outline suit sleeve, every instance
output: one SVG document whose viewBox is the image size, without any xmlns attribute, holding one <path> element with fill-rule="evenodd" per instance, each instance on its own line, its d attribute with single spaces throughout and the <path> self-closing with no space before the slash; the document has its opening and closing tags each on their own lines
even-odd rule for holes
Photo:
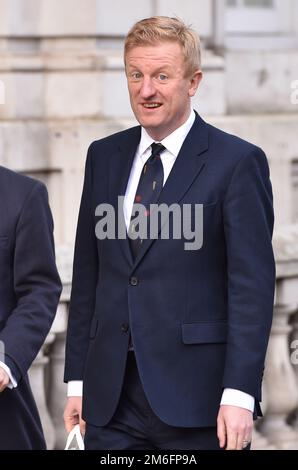
<svg viewBox="0 0 298 470">
<path fill-rule="evenodd" d="M 92 202 L 92 165 L 91 161 L 92 147 L 92 143 L 89 148 L 87 157 L 83 190 L 78 220 L 75 247 L 72 287 L 69 316 L 66 345 L 66 352 L 65 373 L 64 378 L 65 382 L 72 380 L 82 380 L 89 342 L 89 338 L 90 326 L 94 312 L 97 280 L 98 276 L 99 263 L 95 231 L 95 214 Z"/>
<path fill-rule="evenodd" d="M 53 235 L 53 223 L 48 201 L 47 191 L 44 185 L 40 183 L 36 183 L 29 194 L 25 201 L 16 226 L 16 237 L 13 262 L 14 290 L 16 301 L 16 305 L 9 317 L 4 328 L 1 332 L 0 338 L 5 344 L 5 362 L 10 369 L 17 381 L 27 372 L 43 343 L 54 318 L 61 290 L 61 282 L 56 268 Z"/>
<path fill-rule="evenodd" d="M 261 149 L 255 147 L 253 151 L 241 159 L 236 166 L 227 191 L 223 206 L 224 226 L 226 241 L 228 272 L 228 337 L 226 361 L 224 376 L 223 387 L 238 389 L 253 396 L 261 402 L 261 387 L 265 357 L 271 327 L 273 308 L 275 281 L 275 265 L 271 240 L 274 220 L 271 185 L 267 160 Z"/>
</svg>

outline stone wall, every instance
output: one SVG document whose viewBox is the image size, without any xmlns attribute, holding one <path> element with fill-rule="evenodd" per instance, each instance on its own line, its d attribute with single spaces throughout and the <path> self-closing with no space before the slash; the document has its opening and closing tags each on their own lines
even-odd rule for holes
<svg viewBox="0 0 298 470">
<path fill-rule="evenodd" d="M 260 145 L 268 156 L 275 199 L 278 281 L 277 279 L 276 326 L 273 330 L 271 353 L 273 372 L 268 377 L 269 384 L 274 383 L 274 389 L 283 391 L 274 394 L 268 386 L 268 417 L 255 445 L 264 448 L 270 446 L 284 447 L 292 445 L 297 419 L 293 417 L 291 430 L 286 427 L 286 417 L 297 407 L 295 375 L 297 371 L 290 362 L 289 343 L 290 335 L 297 335 L 296 304 L 297 261 L 295 228 L 288 224 L 298 223 L 298 145 L 297 141 L 298 105 L 291 102 L 292 82 L 298 79 L 298 0 L 286 0 L 276 2 L 281 7 L 279 34 L 271 35 L 266 31 L 253 34 L 232 35 L 225 30 L 225 0 L 115 0 L 111 3 L 104 0 L 0 0 L 0 164 L 40 179 L 47 184 L 54 217 L 59 268 L 63 279 L 64 289 L 56 319 L 45 345 L 31 370 L 32 377 L 50 448 L 63 446 L 64 436 L 61 417 L 64 404 L 65 386 L 62 381 L 64 341 L 70 288 L 73 244 L 83 178 L 85 158 L 89 142 L 136 124 L 129 105 L 122 56 L 124 36 L 133 23 L 141 18 L 155 14 L 177 15 L 193 25 L 200 32 L 203 46 L 203 64 L 204 78 L 193 105 L 210 123 Z M 41 384 L 46 384 L 47 393 L 43 394 Z M 281 429 L 284 433 L 284 442 L 278 436 Z"/>
</svg>

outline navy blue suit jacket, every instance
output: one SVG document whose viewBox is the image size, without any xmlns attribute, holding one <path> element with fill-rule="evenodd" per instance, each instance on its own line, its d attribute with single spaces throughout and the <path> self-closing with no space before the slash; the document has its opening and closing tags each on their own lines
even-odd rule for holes
<svg viewBox="0 0 298 470">
<path fill-rule="evenodd" d="M 228 387 L 241 390 L 261 401 L 261 386 L 265 356 L 272 318 L 275 278 L 275 267 L 271 241 L 273 222 L 272 194 L 266 157 L 260 148 L 208 125 L 198 115 L 186 138 L 162 192 L 159 203 L 204 204 L 203 217 L 203 245 L 198 251 L 186 251 L 184 247 L 185 239 L 145 240 L 136 261 L 132 260 L 128 240 L 110 239 L 98 240 L 95 235 L 95 209 L 99 203 L 109 203 L 117 207 L 117 196 L 124 195 L 136 149 L 140 140 L 140 127 L 136 127 L 95 142 L 90 146 L 87 159 L 84 186 L 78 222 L 66 356 L 65 380 L 84 380 L 83 416 L 90 424 L 105 425 L 113 415 L 120 396 L 125 368 L 130 330 L 142 384 L 151 406 L 160 419 L 171 425 L 184 427 L 215 426 L 223 388 Z"/>
<path fill-rule="evenodd" d="M 53 224 L 46 189 L 43 184 L 25 176 L 17 174 L 0 166 L 0 336 L 0 340 L 4 357 L 0 356 L 0 360 L 8 365 L 18 384 L 17 388 L 11 390 L 7 388 L 0 394 L 0 449 L 39 449 L 45 447 L 38 414 L 28 382 L 27 372 L 44 341 L 55 315 L 61 289 L 61 283 L 56 269 L 53 239 Z"/>
</svg>

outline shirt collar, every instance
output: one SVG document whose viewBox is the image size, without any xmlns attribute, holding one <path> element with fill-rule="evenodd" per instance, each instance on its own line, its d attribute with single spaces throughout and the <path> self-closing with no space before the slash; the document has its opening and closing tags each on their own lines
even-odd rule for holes
<svg viewBox="0 0 298 470">
<path fill-rule="evenodd" d="M 179 127 L 169 135 L 161 141 L 161 142 L 170 153 L 176 157 L 178 154 L 186 137 L 192 126 L 195 120 L 195 113 L 193 109 L 192 109 L 188 118 L 186 122 Z M 155 141 L 149 135 L 143 126 L 141 129 L 141 137 L 138 149 L 138 154 L 141 156 L 151 145 Z"/>
</svg>

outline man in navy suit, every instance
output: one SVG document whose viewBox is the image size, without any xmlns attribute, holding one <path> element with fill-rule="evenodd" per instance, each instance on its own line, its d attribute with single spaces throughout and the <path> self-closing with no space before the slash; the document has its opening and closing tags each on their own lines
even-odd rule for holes
<svg viewBox="0 0 298 470">
<path fill-rule="evenodd" d="M 154 17 L 139 22 L 130 30 L 125 43 L 125 67 L 132 109 L 140 125 L 95 142 L 89 148 L 86 165 L 84 186 L 78 222 L 66 354 L 65 380 L 68 384 L 68 400 L 64 415 L 67 431 L 80 422 L 82 433 L 86 422 L 85 444 L 87 449 L 244 449 L 250 446 L 254 416 L 260 414 L 261 386 L 265 356 L 272 318 L 275 278 L 275 267 L 271 242 L 273 223 L 272 193 L 266 157 L 260 148 L 208 125 L 191 108 L 191 101 L 202 78 L 199 41 L 195 33 L 179 20 L 166 17 Z M 194 249 L 186 249 L 186 234 L 176 237 L 174 212 L 168 211 L 169 237 L 162 237 L 161 225 L 158 229 L 159 237 L 137 235 L 137 249 L 134 241 L 141 223 L 135 224 L 134 209 L 146 193 L 145 215 L 152 220 L 155 207 L 146 205 L 159 184 L 158 207 L 190 208 L 190 214 L 195 216 L 197 205 L 203 205 L 202 240 Z M 109 226 L 106 237 L 99 235 L 103 220 Z M 102 217 L 109 207 L 115 208 L 116 216 Z M 200 228 L 194 219 L 191 226 L 195 238 Z M 121 226 L 121 213 L 126 227 L 126 237 Z M 114 220 L 116 224 L 115 237 L 110 228 Z"/>
<path fill-rule="evenodd" d="M 45 449 L 45 442 L 38 412 L 30 387 L 27 374 L 29 368 L 43 343 L 53 321 L 61 289 L 61 283 L 56 269 L 53 239 L 53 224 L 46 189 L 43 184 L 25 176 L 17 174 L 0 166 L 0 335 L 0 450 L 38 450 Z"/>
</svg>

